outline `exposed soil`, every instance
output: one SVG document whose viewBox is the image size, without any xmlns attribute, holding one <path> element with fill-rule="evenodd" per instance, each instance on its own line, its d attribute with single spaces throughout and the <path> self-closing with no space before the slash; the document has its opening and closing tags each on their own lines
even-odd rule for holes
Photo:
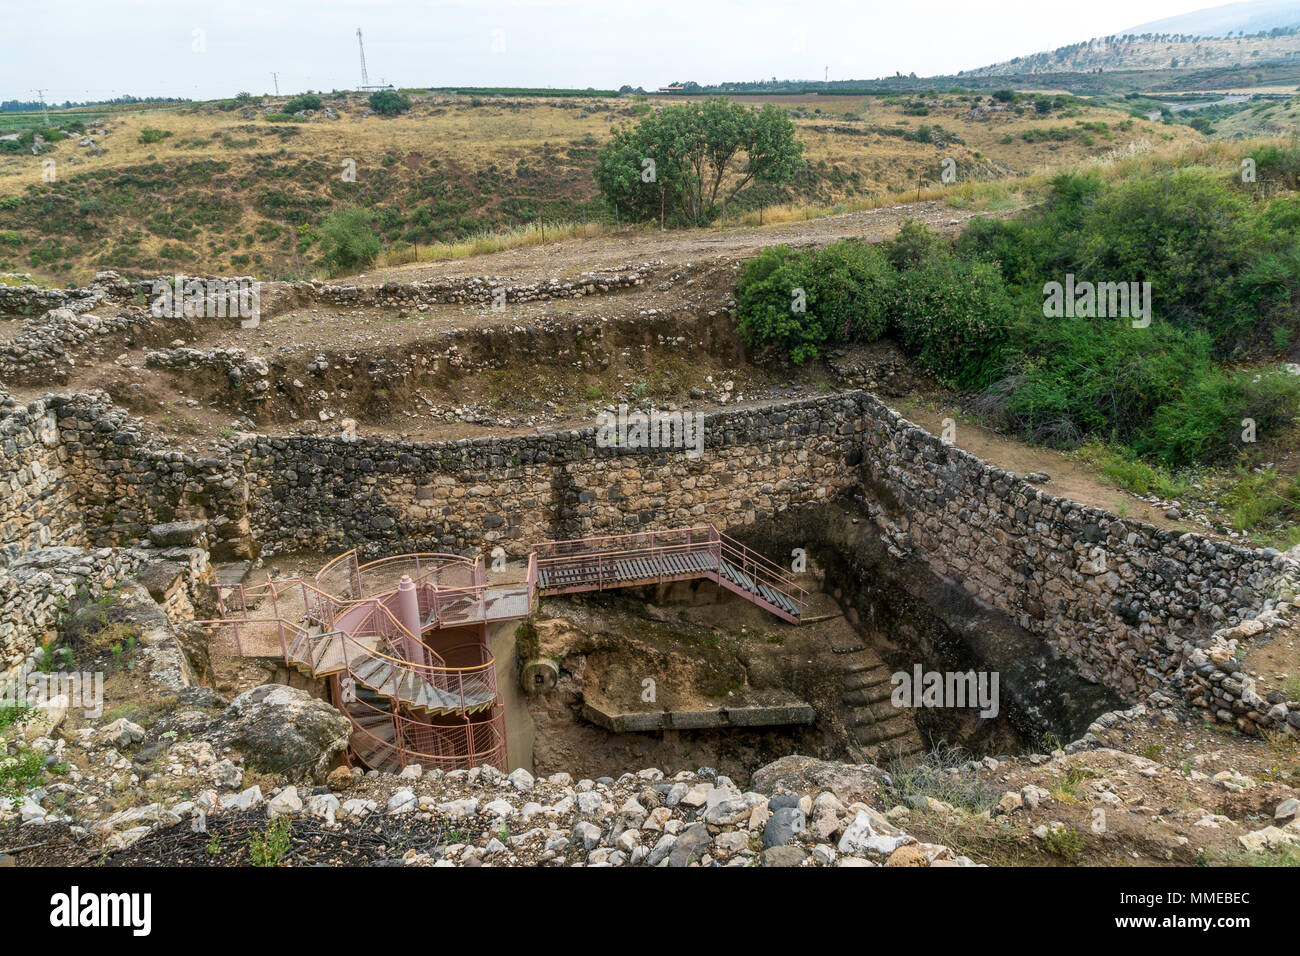
<svg viewBox="0 0 1300 956">
<path fill-rule="evenodd" d="M 563 274 L 622 267 L 631 262 L 662 260 L 670 268 L 721 257 L 746 259 L 765 247 L 783 244 L 796 247 L 825 245 L 839 238 L 858 237 L 873 243 L 890 238 L 905 219 L 915 219 L 942 233 L 955 232 L 965 220 L 976 215 L 999 215 L 994 213 L 955 209 L 940 201 L 927 201 L 758 227 L 706 230 L 649 230 L 611 236 L 569 240 L 548 245 L 506 250 L 455 263 L 415 263 L 383 270 L 373 270 L 358 277 L 359 283 L 370 284 L 462 275 L 508 275 L 521 280 L 534 280 Z"/>
<path fill-rule="evenodd" d="M 536 624 L 538 655 L 555 661 L 561 674 L 554 691 L 528 698 L 528 708 L 535 725 L 534 770 L 542 775 L 563 770 L 588 777 L 616 773 L 629 766 L 712 767 L 743 782 L 755 768 L 789 752 L 814 753 L 828 758 L 848 756 L 843 729 L 842 680 L 831 634 L 850 629 L 829 598 L 816 594 L 807 614 L 814 622 L 793 627 L 708 582 L 652 589 L 546 600 Z M 583 718 L 582 705 L 589 702 L 607 712 L 680 711 L 802 702 L 813 705 L 818 714 L 818 725 L 735 730 L 612 733 Z M 654 702 L 644 702 L 647 678 L 653 681 Z"/>
</svg>

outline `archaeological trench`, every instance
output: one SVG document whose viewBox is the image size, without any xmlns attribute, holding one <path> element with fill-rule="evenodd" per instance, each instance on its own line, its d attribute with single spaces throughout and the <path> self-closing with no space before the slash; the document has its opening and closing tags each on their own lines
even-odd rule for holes
<svg viewBox="0 0 1300 956">
<path fill-rule="evenodd" d="M 110 599 L 142 627 L 156 692 L 224 702 L 260 684 L 291 684 L 325 701 L 339 688 L 290 666 L 279 653 L 234 652 L 218 618 L 216 591 L 305 575 L 354 548 L 360 561 L 430 551 L 488 561 L 497 573 L 522 575 L 539 543 L 710 525 L 790 571 L 808 596 L 799 624 L 785 622 L 709 579 L 681 580 L 586 593 L 536 595 L 525 616 L 485 623 L 507 737 L 502 770 L 608 778 L 643 767 L 713 767 L 739 780 L 786 754 L 886 766 L 944 743 L 977 757 L 1027 753 L 1047 740 L 1085 742 L 1101 715 L 1134 707 L 1189 711 L 1251 734 L 1300 734 L 1300 701 L 1252 692 L 1233 659 L 1238 641 L 1276 626 L 1295 593 L 1297 570 L 1287 556 L 1155 528 L 1054 496 L 1048 488 L 991 467 L 912 424 L 853 382 L 707 409 L 701 458 L 670 448 L 600 447 L 594 426 L 481 429 L 466 438 L 405 438 L 367 426 L 377 408 L 410 409 L 444 377 L 533 364 L 606 366 L 631 352 L 733 362 L 742 353 L 724 309 L 449 330 L 389 349 L 271 350 L 197 347 L 194 319 L 156 319 L 140 306 L 142 287 L 105 273 L 85 290 L 0 287 L 7 344 L 0 348 L 0 379 L 7 388 L 0 429 L 4 495 L 0 507 L 0 673 L 9 678 L 34 662 L 79 610 Z M 422 284 L 360 288 L 309 283 L 267 284 L 263 322 L 287 310 L 314 307 L 393 309 L 488 300 L 492 281 L 448 280 Z M 894 707 L 890 675 L 923 670 L 999 673 L 999 714 L 987 720 L 971 709 Z M 149 371 L 245 425 L 188 443 L 141 413 L 124 378 Z M 512 300 L 557 302 L 662 279 L 646 264 L 615 272 L 511 290 Z M 128 348 L 144 359 L 126 373 L 111 357 Z M 335 763 L 359 761 L 352 749 L 333 756 Z"/>
</svg>

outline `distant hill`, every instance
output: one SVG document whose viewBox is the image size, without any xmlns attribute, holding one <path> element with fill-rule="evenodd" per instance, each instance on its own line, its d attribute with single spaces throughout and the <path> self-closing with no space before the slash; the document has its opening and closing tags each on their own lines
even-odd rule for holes
<svg viewBox="0 0 1300 956">
<path fill-rule="evenodd" d="M 965 72 L 959 76 L 990 76 L 995 75 L 1130 70 L 1198 69 L 1252 66 L 1265 63 L 1300 59 L 1300 26 L 1270 28 L 1270 32 L 1242 37 L 1213 37 L 1192 33 L 1143 32 L 1109 35 Z"/>
<path fill-rule="evenodd" d="M 1300 27 L 1300 3 L 1295 0 L 1249 0 L 1200 10 L 1143 24 L 1120 32 L 1129 35 L 1154 34 L 1186 34 L 1211 37 L 1225 37 L 1231 34 L 1255 35 L 1277 29 Z"/>
</svg>

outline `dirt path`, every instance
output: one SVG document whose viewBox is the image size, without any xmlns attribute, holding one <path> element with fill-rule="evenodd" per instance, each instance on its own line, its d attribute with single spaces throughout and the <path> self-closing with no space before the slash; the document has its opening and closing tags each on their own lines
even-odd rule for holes
<svg viewBox="0 0 1300 956">
<path fill-rule="evenodd" d="M 550 244 L 512 249 L 454 261 L 418 263 L 367 272 L 355 280 L 362 284 L 377 284 L 388 281 L 408 282 L 435 277 L 479 275 L 502 275 L 522 281 L 584 272 L 662 259 L 667 265 L 682 265 L 716 257 L 746 258 L 765 247 L 783 244 L 795 246 L 822 245 L 845 237 L 861 237 L 874 243 L 890 238 L 906 219 L 913 218 L 940 232 L 952 233 L 967 219 L 980 215 L 1003 215 L 956 209 L 941 201 L 924 201 L 760 227 L 658 231 L 647 229 L 588 239 L 572 239 Z"/>
<path fill-rule="evenodd" d="M 1045 472 L 1052 479 L 1043 487 L 1052 494 L 1121 515 L 1131 517 L 1161 528 L 1180 531 L 1191 531 L 1218 538 L 1208 527 L 1167 519 L 1163 509 L 1103 480 L 1086 464 L 1074 461 L 1060 451 L 1031 445 L 998 434 L 981 426 L 963 422 L 957 409 L 952 407 L 922 405 L 913 398 L 889 403 L 904 417 L 935 435 L 943 433 L 945 418 L 956 423 L 954 444 L 991 465 L 1023 476 L 1032 472 Z"/>
</svg>

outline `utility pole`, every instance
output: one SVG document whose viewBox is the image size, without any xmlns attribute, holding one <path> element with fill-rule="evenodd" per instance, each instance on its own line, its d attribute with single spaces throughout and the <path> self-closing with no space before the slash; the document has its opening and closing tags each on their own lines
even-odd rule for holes
<svg viewBox="0 0 1300 956">
<path fill-rule="evenodd" d="M 359 45 L 361 72 L 361 88 L 365 89 L 369 87 L 369 83 L 364 54 L 364 48 L 361 29 L 358 27 L 356 33 Z"/>
<path fill-rule="evenodd" d="M 44 99 L 44 89 L 31 90 L 38 93 L 42 108 L 44 120 L 44 126 L 48 128 L 49 124 L 48 113 L 48 109 Z"/>
<path fill-rule="evenodd" d="M 278 72 L 272 72 L 275 94 L 278 98 L 279 95 L 278 86 Z"/>
</svg>

